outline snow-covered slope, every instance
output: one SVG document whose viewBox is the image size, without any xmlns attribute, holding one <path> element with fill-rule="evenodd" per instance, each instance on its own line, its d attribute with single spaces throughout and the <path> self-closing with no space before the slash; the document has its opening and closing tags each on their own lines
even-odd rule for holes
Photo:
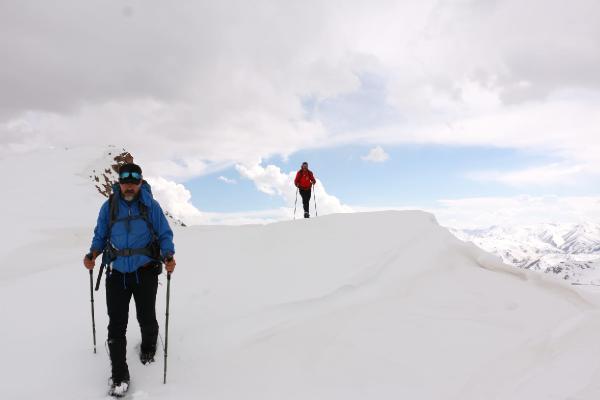
<svg viewBox="0 0 600 400">
<path fill-rule="evenodd" d="M 600 394 L 600 315 L 593 289 L 576 288 L 535 273 L 507 266 L 473 245 L 462 242 L 438 225 L 432 215 L 417 211 L 334 215 L 262 226 L 223 227 L 201 226 L 175 229 L 178 265 L 172 281 L 168 385 L 162 385 L 162 361 L 145 368 L 136 361 L 134 346 L 140 340 L 133 305 L 130 314 L 129 353 L 133 399 L 478 399 L 597 399 Z M 32 168 L 13 174 L 24 202 L 3 199 L 2 221 L 20 222 L 21 236 L 15 236 L 4 226 L 0 254 L 5 261 L 0 270 L 0 325 L 2 396 L 8 399 L 103 399 L 109 373 L 108 358 L 102 347 L 107 323 L 102 290 L 96 293 L 96 321 L 100 345 L 98 354 L 92 354 L 88 274 L 81 265 L 101 199 L 86 177 L 72 171 L 84 159 L 65 157 L 61 149 L 60 157 L 47 153 L 26 156 L 29 164 L 56 161 L 54 170 L 38 165 L 39 186 L 25 184 Z M 48 196 L 47 204 L 36 194 L 53 186 L 62 194 Z M 162 330 L 165 295 L 162 284 L 158 302 Z M 46 205 L 30 216 L 34 196 Z M 11 160 L 0 160 L 0 167 L 7 167 Z"/>
<path fill-rule="evenodd" d="M 600 224 L 587 223 L 585 224 L 545 224 L 507 227 L 495 226 L 487 229 L 473 230 L 451 230 L 454 234 L 464 240 L 472 242 L 483 249 L 499 256 L 507 263 L 522 268 L 548 273 L 572 282 L 589 283 L 600 283 L 592 280 L 600 273 L 594 266 L 598 264 L 593 262 L 600 259 Z"/>
</svg>

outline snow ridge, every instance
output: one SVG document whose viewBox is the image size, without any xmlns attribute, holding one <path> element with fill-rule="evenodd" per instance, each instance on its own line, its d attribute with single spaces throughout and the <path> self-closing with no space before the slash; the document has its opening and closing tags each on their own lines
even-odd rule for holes
<svg viewBox="0 0 600 400">
<path fill-rule="evenodd" d="M 600 296 L 590 287 L 574 286 L 552 277 L 503 264 L 501 259 L 460 240 L 438 224 L 433 215 L 419 211 L 342 214 L 255 226 L 174 226 L 178 265 L 171 281 L 168 385 L 162 385 L 162 363 L 142 366 L 134 350 L 141 337 L 132 311 L 128 331 L 132 398 L 147 399 L 279 400 L 284 399 L 407 399 L 516 400 L 559 399 L 598 400 L 600 393 L 600 341 Z M 102 200 L 84 172 L 97 150 L 82 151 L 49 150 L 0 161 L 0 168 L 7 170 L 18 161 L 23 166 L 6 175 L 8 193 L 0 217 L 11 229 L 1 230 L 0 303 L 0 343 L 5 343 L 0 370 L 3 398 L 105 399 L 110 367 L 107 353 L 92 354 L 89 275 L 82 264 Z M 107 321 L 103 287 L 95 293 L 98 343 L 105 341 Z M 162 331 L 164 327 L 165 276 L 161 276 L 156 307 Z M 544 240 L 574 248 L 571 235 L 544 235 Z M 40 180 L 37 185 L 22 184 L 33 175 Z"/>
</svg>

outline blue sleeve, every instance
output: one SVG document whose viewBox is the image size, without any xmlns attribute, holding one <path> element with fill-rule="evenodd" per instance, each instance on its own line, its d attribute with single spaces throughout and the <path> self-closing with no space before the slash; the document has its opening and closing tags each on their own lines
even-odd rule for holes
<svg viewBox="0 0 600 400">
<path fill-rule="evenodd" d="M 90 251 L 95 251 L 102 252 L 104 249 L 106 244 L 109 227 L 109 217 L 108 215 L 109 211 L 108 200 L 101 207 L 94 232 L 94 236 L 92 240 Z"/>
<path fill-rule="evenodd" d="M 175 254 L 175 249 L 173 241 L 173 232 L 169 225 L 168 221 L 163 211 L 158 202 L 154 200 L 153 202 L 152 217 L 152 224 L 154 228 L 160 244 L 161 252 L 162 256 L 164 257 L 171 253 L 171 255 Z"/>
</svg>

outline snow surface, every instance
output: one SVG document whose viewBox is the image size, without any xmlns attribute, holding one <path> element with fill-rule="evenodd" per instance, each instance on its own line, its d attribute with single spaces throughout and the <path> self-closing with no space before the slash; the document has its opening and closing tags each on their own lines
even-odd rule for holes
<svg viewBox="0 0 600 400">
<path fill-rule="evenodd" d="M 456 238 L 429 214 L 417 211 L 335 215 L 259 226 L 226 227 L 222 226 L 175 227 L 178 266 L 172 280 L 168 384 L 162 385 L 162 352 L 151 366 L 141 366 L 134 349 L 140 338 L 132 302 L 128 353 L 132 383 L 130 391 L 132 399 L 474 399 L 598 399 L 600 395 L 600 300 L 594 287 L 574 287 L 548 277 L 502 264 L 498 258 Z M 54 149 L 0 160 L 4 178 L 2 247 L 0 254 L 5 261 L 0 270 L 0 326 L 2 399 L 103 399 L 108 388 L 109 360 L 104 348 L 107 321 L 103 287 L 95 294 L 98 353 L 93 355 L 88 274 L 80 262 L 88 247 L 99 206 L 103 200 L 84 173 L 95 151 Z M 165 280 L 163 276 L 157 307 L 162 331 L 164 324 Z"/>
</svg>

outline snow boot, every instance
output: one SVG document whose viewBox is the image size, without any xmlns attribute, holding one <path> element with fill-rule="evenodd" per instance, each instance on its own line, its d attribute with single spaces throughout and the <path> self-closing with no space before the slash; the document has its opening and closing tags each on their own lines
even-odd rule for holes
<svg viewBox="0 0 600 400">
<path fill-rule="evenodd" d="M 141 348 L 140 349 L 140 355 L 139 353 L 141 364 L 146 365 L 152 363 L 156 360 L 154 358 L 156 351 L 156 346 L 147 349 Z"/>
<path fill-rule="evenodd" d="M 111 362 L 111 374 L 113 383 L 120 383 L 124 381 L 129 382 L 129 372 L 126 360 L 126 338 L 113 338 L 107 340 Z"/>
<path fill-rule="evenodd" d="M 304 214 L 304 218 L 310 218 L 309 212 L 305 212 Z"/>
<path fill-rule="evenodd" d="M 109 396 L 117 398 L 121 398 L 126 395 L 129 388 L 130 381 L 128 376 L 124 379 L 118 380 L 111 379 L 111 385 L 108 394 Z"/>
</svg>

